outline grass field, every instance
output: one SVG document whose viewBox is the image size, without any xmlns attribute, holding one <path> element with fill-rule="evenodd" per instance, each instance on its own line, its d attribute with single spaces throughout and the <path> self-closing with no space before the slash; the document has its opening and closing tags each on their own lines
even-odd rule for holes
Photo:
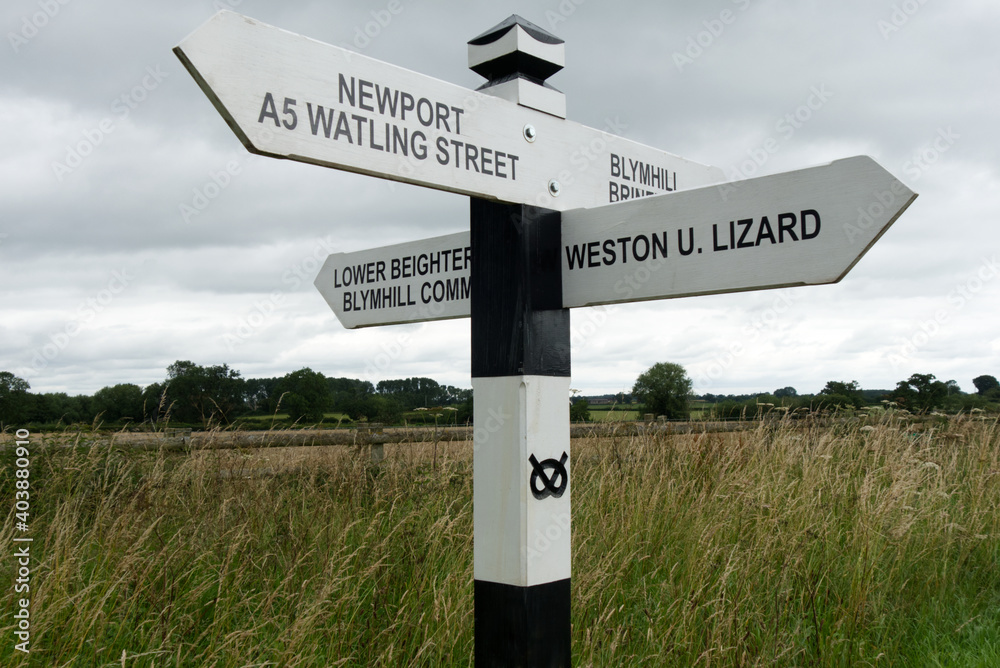
<svg viewBox="0 0 1000 668">
<path fill-rule="evenodd" d="M 635 420 L 639 419 L 640 415 L 639 411 L 615 410 L 590 410 L 590 420 L 596 422 L 603 422 L 626 421 Z"/>
<path fill-rule="evenodd" d="M 742 433 L 581 439 L 573 441 L 573 653 L 576 666 L 999 666 L 1000 650 L 1000 432 L 996 423 L 957 420 L 919 435 L 896 423 L 808 430 L 770 424 Z M 0 666 L 469 666 L 472 652 L 472 536 L 471 446 L 464 442 L 437 444 L 437 467 L 431 465 L 432 444 L 386 445 L 386 462 L 374 469 L 365 454 L 343 447 L 198 452 L 189 454 L 135 453 L 116 447 L 40 448 L 36 439 L 31 460 L 31 661 L 14 650 L 13 453 L 5 448 L 0 473 L 0 503 L 8 512 L 0 537 L 8 556 L 0 562 Z"/>
</svg>

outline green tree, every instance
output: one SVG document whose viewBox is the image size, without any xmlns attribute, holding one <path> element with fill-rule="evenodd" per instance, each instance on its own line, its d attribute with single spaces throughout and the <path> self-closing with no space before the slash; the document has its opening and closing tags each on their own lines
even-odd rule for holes
<svg viewBox="0 0 1000 668">
<path fill-rule="evenodd" d="M 908 380 L 898 382 L 895 393 L 897 400 L 911 410 L 924 412 L 940 405 L 951 392 L 957 391 L 957 383 L 952 380 L 945 382 L 940 381 L 932 374 L 913 374 Z"/>
<path fill-rule="evenodd" d="M 633 398 L 644 405 L 643 412 L 665 415 L 670 419 L 688 419 L 688 398 L 692 388 L 692 383 L 683 366 L 673 363 L 662 362 L 655 364 L 637 378 L 632 390 Z"/>
<path fill-rule="evenodd" d="M 127 418 L 140 423 L 144 418 L 143 396 L 142 389 L 136 384 L 118 384 L 112 387 L 104 387 L 94 394 L 92 404 L 93 409 L 102 415 L 103 422 L 115 422 Z"/>
<path fill-rule="evenodd" d="M 589 401 L 585 398 L 579 398 L 571 404 L 570 411 L 570 420 L 573 422 L 584 422 L 589 421 L 590 417 L 589 408 Z"/>
<path fill-rule="evenodd" d="M 176 419 L 185 422 L 197 422 L 207 423 L 213 418 L 228 421 L 245 411 L 244 394 L 244 382 L 239 373 L 229 368 L 226 364 L 207 367 L 202 367 L 189 361 L 178 361 L 168 367 L 168 377 L 166 383 L 166 391 L 171 413 Z"/>
<path fill-rule="evenodd" d="M 322 373 L 314 371 L 307 367 L 286 375 L 277 386 L 277 391 L 281 399 L 281 407 L 288 412 L 290 419 L 296 421 L 304 419 L 311 421 L 320 421 L 331 403 L 332 395 L 326 378 Z"/>
<path fill-rule="evenodd" d="M 975 386 L 979 395 L 986 397 L 992 397 L 1000 393 L 1000 383 L 995 376 L 989 375 L 982 375 L 972 380 Z"/>
<path fill-rule="evenodd" d="M 774 390 L 773 396 L 779 399 L 784 398 L 790 398 L 798 396 L 795 388 L 790 386 Z"/>
<path fill-rule="evenodd" d="M 30 386 L 27 381 L 7 371 L 1 371 L 0 376 L 0 425 L 10 425 L 27 421 L 27 411 L 29 407 L 29 392 Z"/>
<path fill-rule="evenodd" d="M 865 400 L 858 382 L 856 381 L 845 382 L 841 381 L 828 381 L 824 387 L 816 398 L 820 404 L 829 404 L 841 406 L 847 406 L 860 407 L 865 405 Z"/>
</svg>

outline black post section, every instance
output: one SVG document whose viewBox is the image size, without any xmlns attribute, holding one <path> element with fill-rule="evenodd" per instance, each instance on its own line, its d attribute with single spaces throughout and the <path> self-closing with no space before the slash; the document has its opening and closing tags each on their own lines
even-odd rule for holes
<svg viewBox="0 0 1000 668">
<path fill-rule="evenodd" d="M 529 484 L 540 485 L 526 455 L 548 458 L 549 466 L 568 462 L 568 387 L 570 371 L 570 315 L 562 306 L 561 275 L 561 215 L 557 211 L 472 198 L 471 203 L 471 353 L 473 384 L 476 389 L 475 547 L 477 551 L 474 594 L 475 660 L 476 668 L 571 667 L 569 535 L 563 551 L 532 552 L 537 527 L 561 527 L 569 533 L 569 493 L 531 496 Z M 487 399 L 495 406 L 517 406 L 528 411 L 527 427 L 519 421 L 516 409 L 486 408 Z M 540 415 L 531 416 L 531 405 L 546 405 Z M 554 468 L 541 468 L 541 473 L 559 480 Z M 519 453 L 519 437 L 527 443 L 528 453 Z M 509 432 L 504 419 L 520 424 Z M 507 567 L 520 556 L 520 570 Z M 563 468 L 563 485 L 570 481 L 570 473 Z M 494 561 L 494 554 L 501 552 L 509 556 Z M 525 528 L 523 532 L 510 530 L 515 525 Z M 509 468 L 494 462 L 514 462 Z M 556 448 L 544 455 L 546 444 Z M 513 471 L 509 478 L 501 471 Z"/>
<path fill-rule="evenodd" d="M 570 310 L 562 308 L 561 261 L 561 216 L 559 212 L 525 205 L 507 204 L 472 197 L 470 218 L 472 263 L 471 282 L 472 349 L 471 354 L 472 377 L 527 375 L 570 376 Z"/>
<path fill-rule="evenodd" d="M 571 666 L 570 579 L 527 587 L 521 587 L 476 580 L 474 586 L 475 668 L 542 668 Z"/>
</svg>

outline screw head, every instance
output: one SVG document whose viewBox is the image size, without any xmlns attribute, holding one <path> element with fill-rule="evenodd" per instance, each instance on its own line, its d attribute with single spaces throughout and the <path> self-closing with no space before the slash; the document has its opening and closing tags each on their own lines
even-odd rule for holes
<svg viewBox="0 0 1000 668">
<path fill-rule="evenodd" d="M 530 124 L 526 124 L 523 129 L 523 135 L 525 139 L 529 142 L 534 142 L 537 136 L 537 132 L 535 127 Z"/>
<path fill-rule="evenodd" d="M 553 179 L 548 182 L 548 190 L 551 195 L 555 197 L 559 196 L 561 192 L 561 186 L 559 182 Z"/>
</svg>

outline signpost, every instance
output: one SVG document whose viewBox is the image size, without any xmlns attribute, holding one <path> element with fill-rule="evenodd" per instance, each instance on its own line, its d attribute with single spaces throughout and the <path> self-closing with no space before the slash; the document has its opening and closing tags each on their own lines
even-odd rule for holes
<svg viewBox="0 0 1000 668">
<path fill-rule="evenodd" d="M 444 236 L 363 251 L 331 254 L 318 273 L 314 283 L 345 328 L 406 323 L 464 317 L 470 316 L 471 276 L 471 249 L 469 232 L 463 232 Z"/>
<path fill-rule="evenodd" d="M 724 181 L 722 171 L 483 92 L 473 91 L 267 25 L 229 11 L 221 11 L 182 42 L 174 51 L 249 151 L 480 197 L 562 210 L 599 205 L 648 193 L 663 193 Z M 477 38 L 483 44 L 471 45 L 480 71 L 487 71 L 501 47 L 490 48 L 489 32 Z M 556 90 L 521 81 L 519 90 L 543 89 L 546 103 L 561 96 Z M 514 95 L 502 85 L 496 93 Z"/>
<path fill-rule="evenodd" d="M 870 158 L 860 156 L 802 170 L 751 179 L 732 185 L 707 187 L 589 209 L 577 209 L 562 213 L 559 258 L 561 269 L 561 308 L 839 282 L 916 196 Z M 469 233 L 455 234 L 353 253 L 331 254 L 316 278 L 316 285 L 345 328 L 467 317 L 471 314 L 471 250 Z M 895 208 L 880 205 L 888 196 L 896 201 Z"/>
<path fill-rule="evenodd" d="M 472 91 L 222 11 L 183 41 L 174 51 L 249 151 L 471 195 L 470 231 L 370 250 L 330 255 L 315 283 L 346 328 L 471 316 L 474 411 L 474 505 L 475 659 L 477 666 L 570 666 L 571 457 L 569 439 L 570 307 L 839 281 L 917 196 L 868 157 L 855 157 L 812 168 L 724 185 L 720 170 L 565 120 L 565 99 L 544 81 L 564 66 L 563 41 L 515 15 L 469 42 L 469 65 L 488 82 Z"/>
</svg>

